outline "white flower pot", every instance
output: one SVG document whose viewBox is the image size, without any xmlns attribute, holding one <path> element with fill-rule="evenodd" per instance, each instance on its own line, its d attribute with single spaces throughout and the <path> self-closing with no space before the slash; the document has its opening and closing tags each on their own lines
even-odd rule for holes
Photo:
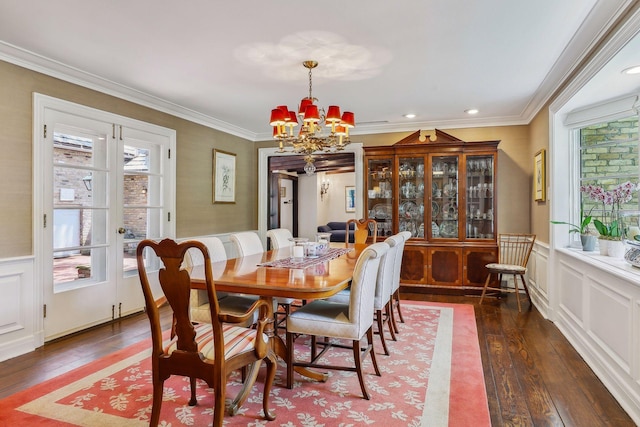
<svg viewBox="0 0 640 427">
<path fill-rule="evenodd" d="M 625 253 L 625 249 L 624 242 L 620 240 L 613 240 L 608 242 L 608 256 L 616 258 L 623 258 Z"/>
<path fill-rule="evenodd" d="M 608 245 L 609 241 L 605 239 L 598 239 L 598 243 L 599 251 L 600 255 L 605 256 L 609 255 L 608 254 Z"/>
</svg>

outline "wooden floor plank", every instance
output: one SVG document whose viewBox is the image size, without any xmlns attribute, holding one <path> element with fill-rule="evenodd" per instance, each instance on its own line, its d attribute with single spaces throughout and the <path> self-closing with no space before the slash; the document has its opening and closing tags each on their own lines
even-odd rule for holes
<svg viewBox="0 0 640 427">
<path fill-rule="evenodd" d="M 626 427 L 635 425 L 625 412 L 551 321 L 545 320 L 535 308 L 530 309 L 527 300 L 523 299 L 523 311 L 518 314 L 514 295 L 502 299 L 486 298 L 481 307 L 477 296 L 468 297 L 402 292 L 402 298 L 438 302 L 473 304 L 475 308 L 479 342 L 492 425 L 497 426 L 605 426 Z M 139 314 L 56 341 L 25 355 L 0 363 L 0 398 L 7 396 L 149 337 L 149 323 L 145 314 Z M 170 326 L 171 316 L 165 313 L 162 320 L 164 329 Z"/>
</svg>

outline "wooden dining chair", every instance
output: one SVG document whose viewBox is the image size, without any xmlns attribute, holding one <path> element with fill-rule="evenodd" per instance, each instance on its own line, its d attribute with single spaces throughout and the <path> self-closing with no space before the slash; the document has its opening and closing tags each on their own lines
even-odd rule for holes
<svg viewBox="0 0 640 427">
<path fill-rule="evenodd" d="M 287 247 L 290 247 L 294 245 L 292 233 L 288 229 L 284 228 L 279 228 L 277 229 L 272 229 L 268 230 L 266 234 L 270 241 L 271 249 L 279 249 Z"/>
<path fill-rule="evenodd" d="M 536 237 L 534 234 L 515 234 L 503 233 L 498 236 L 499 255 L 498 253 L 498 263 L 490 263 L 485 266 L 489 272 L 480 299 L 480 304 L 482 304 L 487 290 L 495 291 L 497 295 L 507 292 L 515 293 L 519 313 L 521 311 L 520 294 L 518 282 L 518 277 L 520 278 L 526 294 L 531 305 L 531 300 L 524 276 L 527 270 L 527 265 Z M 493 274 L 497 275 L 498 282 L 501 286 L 503 275 L 512 275 L 514 279 L 514 289 L 500 288 L 493 288 L 489 286 Z"/>
<path fill-rule="evenodd" d="M 376 280 L 380 263 L 383 256 L 390 249 L 388 244 L 383 242 L 373 244 L 364 249 L 356 261 L 351 286 L 349 303 L 335 302 L 324 299 L 313 300 L 290 314 L 287 320 L 287 386 L 292 389 L 294 367 L 306 367 L 357 372 L 363 396 L 367 401 L 370 397 L 365 384 L 362 368 L 362 360 L 370 353 L 376 375 L 381 376 L 373 348 L 373 320 Z M 353 352 L 354 366 L 345 366 L 334 364 L 323 364 L 318 361 L 333 346 L 342 346 L 333 339 L 350 340 Z M 295 360 L 294 339 L 301 335 L 311 336 L 310 360 L 306 362 Z M 367 345 L 361 350 L 360 340 L 367 336 Z M 316 346 L 324 347 L 318 354 Z M 316 337 L 325 337 L 319 342 Z"/>
<path fill-rule="evenodd" d="M 143 240 L 137 247 L 137 264 L 148 317 L 150 321 L 152 340 L 152 370 L 153 398 L 150 425 L 154 427 L 158 425 L 163 395 L 163 382 L 173 375 L 190 377 L 191 395 L 189 405 L 196 406 L 196 379 L 203 379 L 215 392 L 213 427 L 222 426 L 224 414 L 227 376 L 233 371 L 245 367 L 250 367 L 242 389 L 229 408 L 229 415 L 234 415 L 247 398 L 256 379 L 261 361 L 266 361 L 267 371 L 262 399 L 265 419 L 272 420 L 276 418 L 269 410 L 269 399 L 272 383 L 276 373 L 276 360 L 269 348 L 269 339 L 264 332 L 265 326 L 270 320 L 271 311 L 268 304 L 262 300 L 255 301 L 249 311 L 240 316 L 231 315 L 220 312 L 213 280 L 209 252 L 203 243 L 195 241 L 178 243 L 170 239 L 165 239 L 158 243 L 151 240 Z M 210 304 L 211 323 L 192 323 L 189 311 L 191 280 L 188 270 L 182 267 L 185 255 L 192 247 L 200 251 L 204 259 L 206 287 Z M 163 264 L 158 272 L 158 279 L 166 300 L 173 312 L 173 326 L 170 339 L 163 341 L 158 307 L 150 286 L 145 258 L 155 254 Z M 244 328 L 236 325 L 249 320 L 255 311 L 260 313 L 256 328 Z"/>
<path fill-rule="evenodd" d="M 350 233 L 349 233 L 352 228 L 352 224 L 355 226 L 353 242 L 357 244 L 362 244 L 367 243 L 368 238 L 370 229 L 372 233 L 372 242 L 376 244 L 377 232 L 377 223 L 374 219 L 368 218 L 370 219 L 349 219 L 346 223 L 346 233 L 345 242 L 349 244 L 350 237 Z"/>
</svg>

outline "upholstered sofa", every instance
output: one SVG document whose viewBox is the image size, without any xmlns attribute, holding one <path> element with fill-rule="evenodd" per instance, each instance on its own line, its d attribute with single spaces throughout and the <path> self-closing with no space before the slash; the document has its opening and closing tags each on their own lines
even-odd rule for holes
<svg viewBox="0 0 640 427">
<path fill-rule="evenodd" d="M 320 232 L 331 233 L 330 242 L 345 242 L 346 228 L 346 222 L 328 222 L 326 225 L 318 226 L 316 231 Z M 353 242 L 353 229 L 355 229 L 354 224 L 352 224 L 352 230 L 349 231 L 349 240 Z"/>
</svg>

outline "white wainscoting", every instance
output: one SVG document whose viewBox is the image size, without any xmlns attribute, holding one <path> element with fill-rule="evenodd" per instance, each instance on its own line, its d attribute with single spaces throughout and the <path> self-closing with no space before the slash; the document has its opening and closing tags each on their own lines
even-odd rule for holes
<svg viewBox="0 0 640 427">
<path fill-rule="evenodd" d="M 33 350 L 42 344 L 42 323 L 40 306 L 40 299 L 35 295 L 34 278 L 34 257 L 23 257 L 0 260 L 0 362 Z"/>
<path fill-rule="evenodd" d="M 545 319 L 549 319 L 549 296 L 548 275 L 549 247 L 547 243 L 541 243 L 536 241 L 529 260 L 526 279 L 530 295 L 533 302 Z"/>
<path fill-rule="evenodd" d="M 578 250 L 566 249 L 556 249 L 553 253 L 553 264 L 549 274 L 549 282 L 553 287 L 549 301 L 549 316 L 562 333 L 576 349 L 635 422 L 640 425 L 640 270 L 635 270 L 621 260 L 613 262 L 609 259 L 599 260 L 597 256 L 585 255 Z"/>
</svg>

